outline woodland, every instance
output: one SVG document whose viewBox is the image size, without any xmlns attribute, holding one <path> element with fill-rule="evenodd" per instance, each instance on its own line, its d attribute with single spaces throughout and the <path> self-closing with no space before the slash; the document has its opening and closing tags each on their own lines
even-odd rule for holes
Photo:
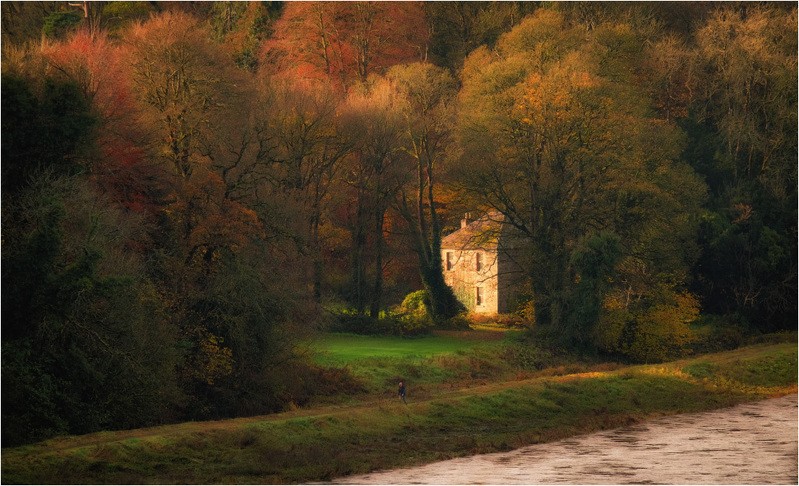
<svg viewBox="0 0 799 486">
<path fill-rule="evenodd" d="M 4 448 L 58 435 L 276 412 L 345 381 L 336 371 L 310 363 L 296 345 L 324 328 L 411 334 L 429 329 L 464 326 L 470 318 L 442 278 L 440 238 L 457 228 L 464 213 L 498 211 L 525 237 L 525 290 L 510 320 L 553 349 L 632 362 L 655 362 L 687 354 L 706 344 L 733 348 L 749 336 L 795 329 L 797 312 L 797 13 L 796 3 L 676 2 L 2 2 L 2 440 Z"/>
</svg>

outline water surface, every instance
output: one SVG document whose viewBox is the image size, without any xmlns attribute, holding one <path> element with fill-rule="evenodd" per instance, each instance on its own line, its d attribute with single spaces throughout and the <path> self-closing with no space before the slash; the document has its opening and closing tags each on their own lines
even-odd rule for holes
<svg viewBox="0 0 799 486">
<path fill-rule="evenodd" d="M 479 455 L 434 463 L 423 466 L 340 478 L 335 482 L 351 484 L 539 484 L 543 483 L 604 484 L 797 484 L 798 445 L 797 395 L 750 403 L 716 411 L 665 417 L 632 426 L 575 437 L 555 442 L 530 446 L 508 452 Z"/>
</svg>

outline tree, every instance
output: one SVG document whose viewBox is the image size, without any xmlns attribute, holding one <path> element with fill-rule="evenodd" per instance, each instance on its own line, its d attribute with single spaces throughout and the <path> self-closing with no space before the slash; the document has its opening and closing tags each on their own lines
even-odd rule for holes
<svg viewBox="0 0 799 486">
<path fill-rule="evenodd" d="M 4 64 L 3 79 L 5 86 L 3 93 L 2 116 L 3 139 L 2 150 L 3 159 L 2 180 L 4 198 L 26 186 L 30 177 L 45 168 L 60 175 L 72 175 L 89 170 L 98 119 L 89 99 L 78 83 L 58 73 L 52 73 L 47 58 L 40 53 L 29 49 L 20 49 L 7 54 Z"/>
<path fill-rule="evenodd" d="M 276 136 L 276 149 L 269 160 L 273 186 L 297 204 L 293 207 L 300 213 L 294 215 L 295 221 L 302 225 L 300 234 L 304 240 L 302 248 L 311 258 L 313 293 L 317 301 L 321 298 L 322 268 L 322 251 L 320 231 L 325 213 L 325 202 L 341 168 L 342 159 L 351 151 L 351 141 L 341 134 L 338 115 L 339 102 L 331 90 L 323 84 L 293 86 L 287 85 L 280 89 L 279 103 L 269 117 L 271 130 Z"/>
<path fill-rule="evenodd" d="M 484 2 L 428 2 L 424 4 L 431 32 L 430 47 L 430 60 L 440 66 L 446 67 L 455 72 L 461 68 L 464 60 L 471 51 L 483 45 L 492 47 L 500 35 L 509 30 L 537 7 L 536 2 Z"/>
<path fill-rule="evenodd" d="M 144 149 L 147 138 L 143 125 L 143 110 L 137 105 L 134 94 L 134 87 L 129 78 L 123 49 L 101 33 L 93 35 L 83 29 L 62 42 L 42 44 L 41 52 L 49 70 L 73 82 L 90 105 L 92 114 L 96 118 L 94 144 L 96 150 L 86 155 L 86 170 L 90 172 L 93 179 L 117 201 L 126 207 L 141 212 L 149 207 L 157 197 L 147 185 L 155 176 L 153 168 L 146 163 Z"/>
<path fill-rule="evenodd" d="M 692 54 L 701 74 L 696 93 L 689 106 L 690 111 L 684 122 L 691 136 L 690 149 L 695 158 L 695 167 L 707 178 L 712 197 L 701 233 L 704 253 L 696 268 L 698 287 L 704 296 L 703 305 L 707 311 L 723 314 L 738 312 L 760 330 L 790 329 L 795 321 L 797 260 L 796 233 L 797 184 L 796 139 L 797 129 L 796 6 L 768 6 L 720 7 L 696 32 L 697 48 Z"/>
<path fill-rule="evenodd" d="M 237 66 L 255 72 L 258 68 L 258 51 L 262 42 L 271 34 L 273 18 L 276 17 L 281 8 L 278 2 L 226 2 L 213 2 L 210 21 L 214 36 L 219 40 L 224 42 L 231 50 Z"/>
<path fill-rule="evenodd" d="M 298 288 L 299 282 L 279 269 L 284 259 L 274 255 L 293 255 L 293 249 L 275 233 L 263 211 L 266 200 L 277 194 L 284 198 L 306 174 L 293 163 L 303 159 L 305 149 L 291 146 L 284 152 L 267 144 L 285 131 L 270 135 L 279 116 L 291 116 L 281 111 L 257 112 L 260 102 L 252 103 L 248 96 L 257 93 L 251 73 L 237 68 L 222 46 L 211 41 L 209 31 L 195 18 L 182 12 L 166 12 L 126 32 L 133 82 L 147 137 L 146 158 L 161 171 L 151 183 L 161 193 L 153 211 L 149 271 L 168 305 L 169 318 L 179 330 L 184 358 L 177 370 L 181 389 L 192 398 L 181 411 L 183 416 L 194 418 L 231 416 L 245 411 L 270 411 L 279 405 L 278 391 L 262 385 L 291 347 L 289 335 L 282 333 L 299 303 L 294 297 L 306 294 Z M 286 183 L 286 193 L 263 193 L 268 176 Z M 245 267 L 273 276 L 268 282 L 256 273 L 241 274 Z M 285 305 L 276 305 L 282 292 Z"/>
<path fill-rule="evenodd" d="M 208 34 L 195 18 L 181 13 L 166 13 L 133 27 L 128 36 L 131 48 L 129 59 L 137 96 L 148 109 L 159 131 L 155 139 L 159 140 L 159 145 L 155 149 L 180 177 L 189 178 L 194 167 L 198 141 L 205 136 L 209 136 L 207 132 L 209 119 L 222 117 L 231 97 L 236 97 L 235 70 L 231 68 L 231 63 L 211 41 Z M 224 78 L 222 73 L 235 79 Z"/>
<path fill-rule="evenodd" d="M 38 440 L 56 434 L 79 434 L 106 428 L 144 426 L 167 418 L 180 398 L 175 385 L 174 367 L 179 363 L 175 345 L 177 333 L 163 313 L 163 304 L 147 276 L 139 254 L 130 248 L 143 239 L 138 220 L 123 213 L 98 194 L 89 181 L 80 176 L 64 177 L 44 170 L 31 178 L 31 186 L 19 193 L 3 211 L 3 372 L 5 376 L 3 402 L 3 439 L 11 444 Z"/>
<path fill-rule="evenodd" d="M 597 37 L 587 42 L 554 11 L 541 10 L 500 39 L 493 56 L 483 49 L 475 51 L 465 63 L 459 136 L 462 147 L 460 181 L 482 207 L 498 209 L 512 226 L 528 239 L 527 268 L 534 295 L 536 325 L 560 335 L 565 343 L 585 349 L 592 348 L 591 330 L 605 294 L 625 289 L 640 298 L 656 295 L 653 291 L 664 278 L 678 289 L 685 281 L 698 205 L 704 190 L 689 168 L 678 162 L 681 137 L 675 125 L 650 117 L 648 99 L 618 67 L 610 67 L 595 43 L 617 42 L 627 35 L 625 28 L 612 27 L 596 30 Z M 616 284 L 611 286 L 600 283 L 612 277 Z"/>
<path fill-rule="evenodd" d="M 22 46 L 31 41 L 38 42 L 41 38 L 44 19 L 62 7 L 57 2 L 5 2 L 0 7 L 1 12 L 0 19 L 2 23 L 2 39 L 4 46 L 14 45 Z"/>
<path fill-rule="evenodd" d="M 382 79 L 375 81 L 361 92 L 353 90 L 347 98 L 345 116 L 347 129 L 356 135 L 358 142 L 350 159 L 351 163 L 345 179 L 355 192 L 355 205 L 352 228 L 352 300 L 358 313 L 363 313 L 368 295 L 370 318 L 377 319 L 383 305 L 383 290 L 386 214 L 402 183 L 403 177 L 402 154 L 399 149 L 402 126 L 399 102 L 389 83 Z M 374 256 L 373 282 L 371 292 L 367 292 L 365 247 L 369 233 Z"/>
<path fill-rule="evenodd" d="M 264 46 L 264 64 L 269 65 L 269 73 L 285 73 L 302 78 L 324 79 L 340 87 L 350 86 L 354 81 L 365 82 L 370 74 L 380 74 L 390 66 L 403 62 L 422 59 L 426 54 L 427 31 L 421 2 L 292 2 L 287 4 L 281 17 L 275 24 L 274 36 Z"/>
<path fill-rule="evenodd" d="M 444 281 L 441 259 L 442 226 L 436 199 L 438 178 L 451 143 L 452 118 L 456 83 L 445 69 L 426 63 L 415 63 L 392 68 L 386 77 L 395 84 L 398 94 L 404 99 L 404 136 L 401 141 L 403 149 L 413 160 L 409 174 L 409 181 L 400 191 L 397 206 L 399 212 L 406 221 L 412 236 L 412 245 L 418 257 L 421 277 L 430 299 L 430 310 L 434 320 L 445 320 L 453 317 L 465 309 Z"/>
</svg>

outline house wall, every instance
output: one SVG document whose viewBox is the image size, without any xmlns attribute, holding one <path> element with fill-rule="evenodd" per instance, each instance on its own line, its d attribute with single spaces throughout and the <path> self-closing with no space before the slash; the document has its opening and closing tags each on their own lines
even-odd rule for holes
<svg viewBox="0 0 799 486">
<path fill-rule="evenodd" d="M 470 312 L 492 314 L 500 312 L 499 277 L 499 260 L 496 252 L 484 250 L 454 250 L 442 249 L 442 258 L 445 282 L 451 287 L 458 298 Z M 477 269 L 478 253 L 481 261 L 481 270 Z M 478 287 L 480 291 L 481 301 L 478 305 Z"/>
</svg>

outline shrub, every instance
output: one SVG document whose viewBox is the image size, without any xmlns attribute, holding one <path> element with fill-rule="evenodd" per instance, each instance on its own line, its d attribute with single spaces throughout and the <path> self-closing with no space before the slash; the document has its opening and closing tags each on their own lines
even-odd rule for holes
<svg viewBox="0 0 799 486">
<path fill-rule="evenodd" d="M 488 327 L 512 328 L 519 329 L 523 329 L 531 327 L 531 323 L 526 318 L 519 314 L 481 314 L 473 313 L 468 315 L 468 319 L 472 324 L 476 324 Z"/>
<path fill-rule="evenodd" d="M 412 315 L 389 313 L 381 315 L 378 319 L 374 319 L 367 315 L 358 314 L 351 310 L 342 310 L 333 313 L 334 318 L 328 329 L 334 332 L 346 332 L 364 335 L 381 335 L 414 336 L 426 334 L 432 330 L 432 322 L 428 319 L 418 319 Z"/>
<path fill-rule="evenodd" d="M 419 290 L 410 293 L 405 297 L 399 307 L 394 310 L 393 314 L 399 321 L 399 330 L 401 335 L 415 335 L 427 333 L 433 328 L 434 324 L 430 316 L 429 310 L 430 306 L 429 296 L 427 290 Z"/>
<path fill-rule="evenodd" d="M 668 299 L 645 307 L 629 309 L 604 309 L 597 324 L 593 330 L 594 341 L 598 350 L 612 354 L 620 354 L 636 362 L 660 362 L 684 356 L 693 351 L 693 346 L 697 341 L 697 335 L 690 326 L 697 318 L 699 314 L 698 300 L 691 293 L 671 294 Z"/>
<path fill-rule="evenodd" d="M 421 319 L 427 317 L 429 313 L 429 296 L 427 290 L 419 290 L 410 293 L 404 298 L 398 309 L 400 313 Z"/>
<path fill-rule="evenodd" d="M 290 407 L 294 405 L 306 405 L 316 398 L 344 395 L 351 396 L 361 394 L 367 391 L 363 382 L 354 376 L 348 368 L 338 368 L 321 366 L 302 361 L 296 361 L 291 367 L 291 373 L 282 373 L 281 398 L 284 407 Z"/>
<path fill-rule="evenodd" d="M 735 349 L 746 343 L 747 336 L 751 334 L 745 321 L 740 315 L 719 316 L 717 315 L 705 315 L 696 321 L 693 327 L 694 331 L 697 336 L 697 343 L 695 350 L 701 352 L 712 352 Z"/>
</svg>

